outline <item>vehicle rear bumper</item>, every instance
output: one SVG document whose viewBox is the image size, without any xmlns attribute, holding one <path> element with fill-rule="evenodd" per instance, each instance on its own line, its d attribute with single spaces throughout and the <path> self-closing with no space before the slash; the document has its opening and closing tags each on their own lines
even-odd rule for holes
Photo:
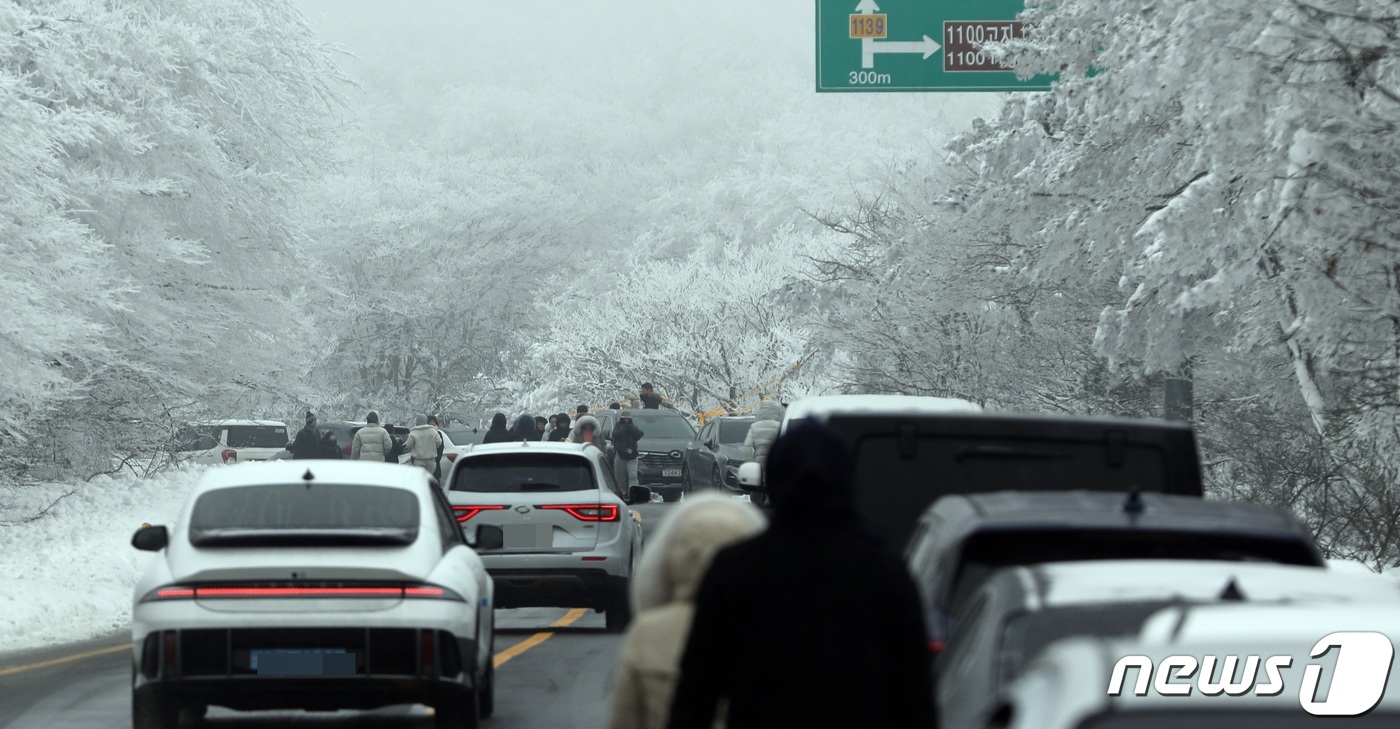
<svg viewBox="0 0 1400 729">
<path fill-rule="evenodd" d="M 474 638 L 461 638 L 444 631 L 433 630 L 365 628 L 275 629 L 226 628 L 151 632 L 135 649 L 134 692 L 152 692 L 180 705 L 216 705 L 241 710 L 308 709 L 314 710 L 365 709 L 408 703 L 434 705 L 475 687 L 477 646 Z M 251 657 L 255 650 L 302 651 L 320 648 L 342 649 L 352 660 L 334 675 L 288 676 L 253 669 Z"/>
<path fill-rule="evenodd" d="M 606 570 L 586 568 L 560 569 L 492 569 L 488 567 L 488 572 L 494 580 L 496 605 L 500 608 L 539 607 L 582 607 L 605 611 L 627 587 L 626 576 L 609 574 Z"/>
</svg>

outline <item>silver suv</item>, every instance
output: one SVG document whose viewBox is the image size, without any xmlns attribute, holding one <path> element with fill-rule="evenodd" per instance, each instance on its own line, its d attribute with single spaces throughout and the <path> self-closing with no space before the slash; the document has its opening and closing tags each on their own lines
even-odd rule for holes
<svg viewBox="0 0 1400 729">
<path fill-rule="evenodd" d="M 444 484 L 456 519 L 470 534 L 487 525 L 501 528 L 500 544 L 479 542 L 476 548 L 495 583 L 496 607 L 587 607 L 605 613 L 607 629 L 622 632 L 630 620 L 629 585 L 642 545 L 642 525 L 627 505 L 650 501 L 650 491 L 642 486 L 624 492 L 617 484 L 602 452 L 591 444 L 522 442 L 470 446 L 457 457 Z"/>
</svg>

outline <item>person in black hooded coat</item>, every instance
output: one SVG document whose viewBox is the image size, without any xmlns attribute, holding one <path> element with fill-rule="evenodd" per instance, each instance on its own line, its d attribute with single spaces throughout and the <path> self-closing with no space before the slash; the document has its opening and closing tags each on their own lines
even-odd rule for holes
<svg viewBox="0 0 1400 729">
<path fill-rule="evenodd" d="M 570 432 L 572 421 L 567 413 L 560 413 L 556 416 L 556 427 L 549 435 L 548 440 L 552 442 L 566 442 Z"/>
<path fill-rule="evenodd" d="M 541 441 L 542 434 L 536 426 L 535 417 L 527 413 L 522 413 L 516 418 L 513 429 L 510 432 L 510 441 Z"/>
<path fill-rule="evenodd" d="M 694 621 L 686 642 L 668 724 L 669 729 L 710 729 L 722 700 L 728 701 L 727 729 L 790 727 L 930 728 L 937 725 L 932 693 L 932 658 L 917 589 L 903 561 L 877 527 L 858 512 L 854 490 L 854 463 L 848 442 L 827 425 L 805 420 L 774 441 L 766 461 L 772 524 L 763 534 L 719 551 L 697 590 Z"/>
<path fill-rule="evenodd" d="M 506 427 L 507 423 L 507 419 L 504 414 L 499 412 L 494 414 L 490 427 L 483 437 L 483 444 L 506 442 L 511 440 L 511 433 Z"/>
</svg>

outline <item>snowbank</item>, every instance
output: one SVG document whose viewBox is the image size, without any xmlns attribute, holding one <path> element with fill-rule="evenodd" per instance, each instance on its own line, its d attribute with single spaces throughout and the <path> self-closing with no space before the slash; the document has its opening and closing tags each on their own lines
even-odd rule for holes
<svg viewBox="0 0 1400 729">
<path fill-rule="evenodd" d="M 172 524 L 205 466 L 193 466 L 145 479 L 129 474 L 100 476 L 87 483 L 46 485 L 0 492 L 0 606 L 0 652 L 91 638 L 129 628 L 133 588 L 151 555 L 130 547 L 131 536 L 142 523 Z M 69 491 L 73 492 L 35 521 L 22 523 Z"/>
</svg>

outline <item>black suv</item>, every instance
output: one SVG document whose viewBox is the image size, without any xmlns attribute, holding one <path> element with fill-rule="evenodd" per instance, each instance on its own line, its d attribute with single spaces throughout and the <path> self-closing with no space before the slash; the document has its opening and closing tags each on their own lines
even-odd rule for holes
<svg viewBox="0 0 1400 729">
<path fill-rule="evenodd" d="M 695 438 L 696 430 L 689 420 L 677 411 L 666 409 L 632 409 L 633 422 L 645 434 L 639 443 L 638 476 L 640 485 L 649 487 L 662 494 L 667 501 L 677 501 L 683 489 L 684 458 L 685 450 Z M 610 436 L 611 430 L 604 431 Z"/>
</svg>

